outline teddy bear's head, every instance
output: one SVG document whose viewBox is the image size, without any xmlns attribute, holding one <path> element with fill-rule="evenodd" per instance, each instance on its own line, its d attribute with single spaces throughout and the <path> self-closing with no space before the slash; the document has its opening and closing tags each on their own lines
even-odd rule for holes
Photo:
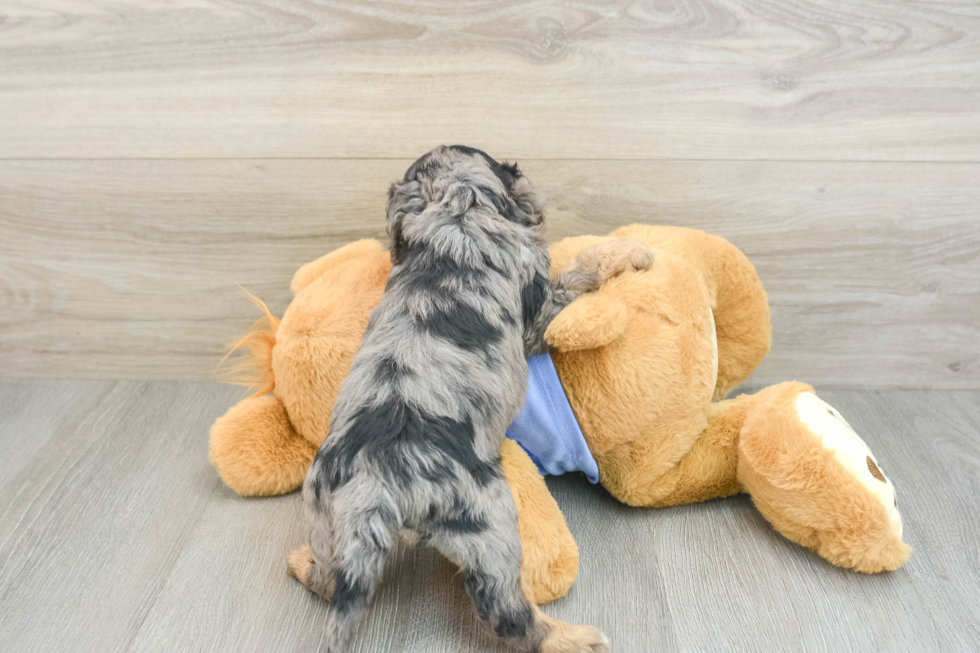
<svg viewBox="0 0 980 653">
<path fill-rule="evenodd" d="M 296 431 L 318 447 L 328 435 L 332 407 L 343 381 L 347 376 L 373 309 L 380 302 L 391 268 L 390 257 L 381 242 L 364 239 L 304 266 L 296 274 L 290 287 L 295 295 L 275 332 L 275 346 L 272 350 L 271 366 L 275 380 L 274 394 L 283 404 Z"/>
</svg>

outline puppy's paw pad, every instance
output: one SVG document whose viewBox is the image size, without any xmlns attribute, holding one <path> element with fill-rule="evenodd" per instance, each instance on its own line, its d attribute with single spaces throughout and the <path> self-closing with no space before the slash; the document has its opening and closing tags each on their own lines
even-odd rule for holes
<svg viewBox="0 0 980 653">
<path fill-rule="evenodd" d="M 314 562 L 309 545 L 305 545 L 290 554 L 287 561 L 287 568 L 289 575 L 295 578 L 305 585 L 310 571 L 314 567 Z"/>
</svg>

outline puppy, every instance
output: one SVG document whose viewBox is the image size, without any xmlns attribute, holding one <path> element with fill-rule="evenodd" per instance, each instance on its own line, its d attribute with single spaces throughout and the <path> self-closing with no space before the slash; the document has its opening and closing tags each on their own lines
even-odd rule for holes
<svg viewBox="0 0 980 653">
<path fill-rule="evenodd" d="M 378 582 L 398 531 L 410 530 L 462 567 L 464 585 L 481 619 L 520 650 L 548 653 L 607 652 L 605 638 L 594 627 L 571 626 L 543 615 L 526 597 L 520 581 L 521 553 L 515 504 L 500 467 L 499 448 L 507 427 L 523 406 L 527 381 L 526 357 L 547 351 L 543 335 L 552 318 L 582 292 L 595 290 L 610 275 L 651 266 L 653 253 L 636 241 L 609 242 L 578 258 L 595 269 L 568 270 L 549 280 L 549 257 L 542 243 L 544 206 L 516 165 L 500 164 L 481 151 L 461 146 L 440 147 L 419 158 L 389 191 L 387 214 L 393 268 L 381 303 L 372 313 L 358 353 L 334 406 L 329 437 L 320 448 L 305 479 L 303 494 L 311 544 L 290 555 L 289 571 L 310 590 L 330 601 L 327 622 L 327 651 L 346 652 L 352 634 Z"/>
</svg>

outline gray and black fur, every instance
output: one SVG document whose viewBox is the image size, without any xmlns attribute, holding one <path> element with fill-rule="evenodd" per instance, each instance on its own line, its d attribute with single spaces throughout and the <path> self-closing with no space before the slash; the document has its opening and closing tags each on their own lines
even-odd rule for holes
<svg viewBox="0 0 980 653">
<path fill-rule="evenodd" d="M 527 386 L 527 356 L 547 351 L 543 333 L 556 314 L 583 291 L 596 289 L 595 275 L 571 272 L 549 280 L 549 257 L 541 241 L 544 224 L 543 205 L 516 165 L 500 164 L 481 151 L 461 146 L 440 147 L 419 158 L 389 191 L 387 215 L 393 267 L 382 301 L 372 314 L 360 348 L 333 410 L 330 436 L 320 448 L 306 478 L 303 490 L 313 565 L 306 579 L 307 587 L 330 600 L 327 639 L 329 652 L 345 651 L 354 628 L 379 579 L 398 530 L 410 529 L 462 567 L 464 583 L 480 617 L 499 635 L 526 650 L 538 650 L 549 628 L 525 597 L 520 587 L 521 551 L 514 500 L 501 472 L 499 449 L 507 427 L 522 407 Z"/>
</svg>

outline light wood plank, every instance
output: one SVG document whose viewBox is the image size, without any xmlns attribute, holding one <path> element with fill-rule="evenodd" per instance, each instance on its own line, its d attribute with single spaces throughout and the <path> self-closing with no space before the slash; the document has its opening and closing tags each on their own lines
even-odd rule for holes
<svg viewBox="0 0 980 653">
<path fill-rule="evenodd" d="M 695 0 L 474 3 L 271 0 L 231 3 L 214 0 L 175 0 L 157 4 L 131 0 L 1 0 L 0 9 L 0 157 L 414 157 L 439 142 L 463 142 L 525 158 L 637 158 L 884 160 L 976 160 L 980 147 L 980 6 L 968 0 L 947 2 L 816 0 L 808 3 Z"/>
<path fill-rule="evenodd" d="M 239 294 L 236 283 L 264 298 L 280 315 L 289 301 L 288 281 L 298 266 L 358 237 L 383 237 L 384 193 L 409 161 L 102 161 L 0 162 L 0 377 L 208 379 L 225 346 L 255 318 L 254 308 Z M 771 296 L 774 329 L 774 350 L 750 382 L 757 385 L 795 378 L 823 385 L 978 387 L 980 377 L 980 164 L 552 161 L 528 160 L 521 165 L 550 200 L 550 238 L 607 231 L 632 222 L 675 224 L 703 229 L 729 238 L 752 258 Z"/>
<path fill-rule="evenodd" d="M 223 486 L 216 488 L 195 532 L 191 535 L 156 603 L 131 644 L 131 651 L 312 651 L 323 645 L 326 604 L 311 595 L 285 573 L 285 557 L 304 540 L 300 495 L 296 493 L 283 497 L 245 501 Z M 352 653 L 375 653 L 385 651 L 413 651 L 429 653 L 455 653 L 459 651 L 509 651 L 484 633 L 468 603 L 457 569 L 432 550 L 401 548 L 388 566 L 382 585 L 358 631 Z"/>
<path fill-rule="evenodd" d="M 58 383 L 0 387 L 7 400 L 27 390 L 48 401 L 47 411 L 63 423 L 38 450 L 25 435 L 22 418 L 0 415 L 0 443 L 5 451 L 36 450 L 27 466 L 4 478 L 0 487 L 0 645 L 0 650 L 21 652 L 84 651 L 98 652 L 124 650 L 152 606 L 186 538 L 218 482 L 207 461 L 207 427 L 239 393 L 233 388 L 212 385 L 115 383 L 90 385 L 100 396 L 96 402 L 59 402 L 67 389 Z M 41 427 L 52 418 L 36 414 L 31 423 Z"/>
<path fill-rule="evenodd" d="M 24 382 L 0 383 L 0 429 L 11 440 L 0 458 L 0 487 L 32 463 L 32 459 L 58 432 L 71 427 L 79 414 L 83 415 L 90 411 L 95 404 L 102 401 L 113 384 L 106 382 L 97 383 L 81 381 L 54 384 L 39 382 Z"/>
</svg>

